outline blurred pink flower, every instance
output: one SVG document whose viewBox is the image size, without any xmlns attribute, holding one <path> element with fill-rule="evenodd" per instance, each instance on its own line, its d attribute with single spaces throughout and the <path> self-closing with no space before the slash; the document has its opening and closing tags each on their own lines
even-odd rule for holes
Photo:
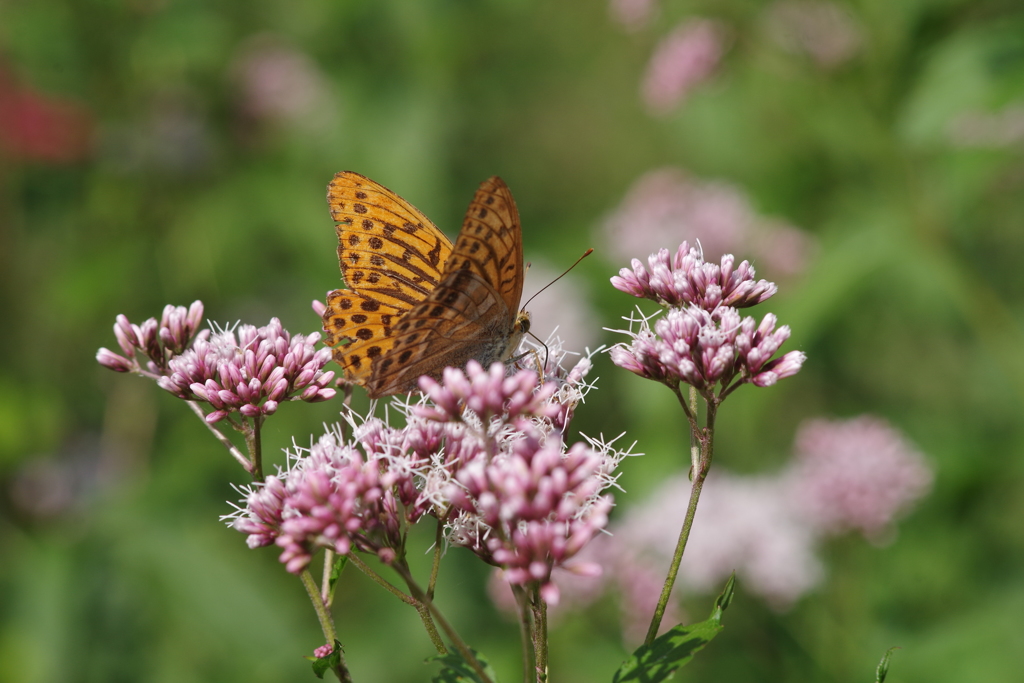
<svg viewBox="0 0 1024 683">
<path fill-rule="evenodd" d="M 824 579 L 824 568 L 816 549 L 826 536 L 848 530 L 859 530 L 874 538 L 928 490 L 933 476 L 924 459 L 901 434 L 879 418 L 866 416 L 846 421 L 811 420 L 797 430 L 795 461 L 776 473 L 756 476 L 738 476 L 716 468 L 705 483 L 677 583 L 681 591 L 713 593 L 721 589 L 731 572 L 736 571 L 746 590 L 765 599 L 775 609 L 786 609 Z M 609 589 L 616 587 L 623 598 L 625 641 L 634 642 L 643 637 L 685 514 L 691 487 L 686 476 L 668 479 L 639 506 L 631 508 L 608 528 L 612 535 L 596 539 L 587 550 L 606 568 L 603 586 Z M 568 575 L 560 584 L 567 593 L 577 579 Z M 597 599 L 592 588 L 580 604 Z"/>
<path fill-rule="evenodd" d="M 777 219 L 757 219 L 752 227 L 747 243 L 749 249 L 766 268 L 781 277 L 797 275 L 803 271 L 817 248 L 816 237 L 802 230 Z"/>
<path fill-rule="evenodd" d="M 870 539 L 879 539 L 900 514 L 929 491 L 934 476 L 923 455 L 899 432 L 882 419 L 870 415 L 849 420 L 812 420 L 801 425 L 796 438 L 796 458 L 788 473 L 794 496 L 804 509 L 806 521 L 825 534 L 857 529 Z"/>
<path fill-rule="evenodd" d="M 93 122 L 89 111 L 82 106 L 69 100 L 46 95 L 25 84 L 20 83 L 10 71 L 0 64 L 0 152 L 17 159 L 58 164 L 72 163 L 87 156 L 91 147 Z"/>
<path fill-rule="evenodd" d="M 619 593 L 620 611 L 622 615 L 622 639 L 627 646 L 636 647 L 644 641 L 648 629 L 664 583 L 664 572 L 668 565 L 666 561 L 657 563 L 630 561 L 619 561 L 614 570 Z M 670 601 L 666 607 L 659 633 L 666 631 L 682 621 L 684 617 L 678 601 Z"/>
<path fill-rule="evenodd" d="M 961 114 L 952 119 L 947 127 L 947 137 L 954 146 L 966 148 L 1002 148 L 1018 145 L 1024 140 L 1024 103 L 1016 102 L 994 112 L 969 111 Z"/>
<path fill-rule="evenodd" d="M 652 113 L 661 115 L 666 114 L 681 105 L 693 88 L 709 78 L 721 59 L 724 48 L 724 31 L 718 23 L 707 19 L 690 19 L 676 27 L 656 48 L 648 64 L 641 91 L 643 100 Z"/>
<path fill-rule="evenodd" d="M 680 571 L 680 583 L 685 589 L 707 593 L 719 590 L 734 569 L 748 590 L 763 597 L 776 607 L 785 608 L 820 581 L 823 574 L 821 564 L 814 553 L 815 533 L 801 518 L 801 509 L 795 505 L 786 484 L 774 476 L 740 477 L 719 470 L 713 472 L 705 484 Z M 690 483 L 684 475 L 667 481 L 641 507 L 630 510 L 621 523 L 613 526 L 613 532 L 625 551 L 623 555 L 654 554 L 665 572 L 687 507 Z"/>
<path fill-rule="evenodd" d="M 240 94 L 240 106 L 243 113 L 254 119 L 317 126 L 329 120 L 334 114 L 327 80 L 315 63 L 305 54 L 274 36 L 258 35 L 246 42 L 235 58 L 231 71 Z"/>
<path fill-rule="evenodd" d="M 778 221 L 757 216 L 743 193 L 733 185 L 719 181 L 700 181 L 673 166 L 649 171 L 635 181 L 620 204 L 603 222 L 604 239 L 614 259 L 636 257 L 655 252 L 661 247 L 687 240 L 694 245 L 698 240 L 706 261 L 717 261 L 725 254 L 741 251 L 754 254 L 755 260 L 775 277 L 796 275 L 804 269 L 815 247 L 814 238 L 803 231 Z"/>
<path fill-rule="evenodd" d="M 649 25 L 657 10 L 654 0 L 611 0 L 609 4 L 609 11 L 613 20 L 628 31 L 637 31 Z"/>
<path fill-rule="evenodd" d="M 841 4 L 825 0 L 781 0 L 768 7 L 766 15 L 767 28 L 770 36 L 779 46 L 789 52 L 807 54 L 821 67 L 826 69 L 838 66 L 852 59 L 863 48 L 864 36 L 849 10 Z"/>
</svg>

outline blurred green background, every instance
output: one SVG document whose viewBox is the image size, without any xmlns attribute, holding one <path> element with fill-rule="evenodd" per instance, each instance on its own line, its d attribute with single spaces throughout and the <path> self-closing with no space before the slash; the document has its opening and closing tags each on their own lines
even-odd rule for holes
<svg viewBox="0 0 1024 683">
<path fill-rule="evenodd" d="M 0 681 L 313 681 L 303 656 L 323 642 L 299 581 L 282 571 L 273 549 L 252 551 L 217 519 L 245 477 L 187 409 L 148 381 L 103 370 L 93 360 L 98 346 L 116 347 L 111 327 L 118 312 L 135 322 L 201 298 L 211 320 L 262 324 L 276 315 L 292 333 L 319 329 L 308 303 L 339 284 L 333 229 L 324 200 L 326 183 L 337 170 L 356 170 L 396 190 L 452 235 L 478 182 L 499 173 L 515 191 L 522 217 L 527 258 L 561 270 L 589 245 L 598 252 L 576 269 L 572 289 L 552 288 L 534 306 L 593 310 L 590 344 L 617 341 L 600 327 L 620 327 L 634 302 L 607 282 L 635 254 L 612 247 L 602 226 L 638 177 L 666 166 L 740 189 L 756 214 L 800 227 L 813 247 L 797 273 L 772 272 L 771 260 L 731 247 L 783 288 L 766 306 L 795 331 L 789 344 L 810 356 L 801 374 L 771 389 L 740 391 L 723 406 L 716 465 L 747 474 L 777 470 L 788 460 L 795 426 L 804 418 L 880 414 L 904 431 L 937 469 L 934 489 L 884 548 L 849 535 L 824 547 L 827 581 L 781 615 L 741 589 L 725 620 L 727 630 L 684 672 L 686 680 L 868 682 L 883 650 L 896 644 L 890 682 L 1019 680 L 1024 670 L 1024 483 L 1021 412 L 1024 349 L 1024 9 L 1017 0 L 865 0 L 850 3 L 720 1 L 584 2 L 409 0 L 220 0 L 3 0 L 0 4 L 0 472 Z M 587 433 L 626 434 L 646 456 L 627 461 L 618 502 L 625 509 L 686 460 L 673 396 L 613 366 L 602 356 L 594 373 L 602 378 L 573 425 Z M 414 613 L 351 571 L 334 608 L 356 681 L 426 681 L 431 648 Z M 485 598 L 486 569 L 455 550 L 444 565 L 439 600 L 461 631 L 495 662 L 504 681 L 518 678 L 518 631 Z M 611 601 L 563 620 L 552 634 L 552 678 L 566 683 L 607 680 L 626 654 Z M 721 54 L 678 101 L 652 106 L 642 87 L 660 43 L 695 16 L 714 20 Z M 264 445 L 273 463 L 294 437 L 301 445 L 339 410 L 328 404 L 287 403 L 267 425 Z M 683 601 L 695 619 L 707 614 L 712 598 L 692 595 Z"/>
</svg>

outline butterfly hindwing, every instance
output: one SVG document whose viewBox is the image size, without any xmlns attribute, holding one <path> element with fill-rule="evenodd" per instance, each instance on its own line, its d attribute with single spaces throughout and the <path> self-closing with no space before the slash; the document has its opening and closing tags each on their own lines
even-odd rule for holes
<svg viewBox="0 0 1024 683">
<path fill-rule="evenodd" d="M 342 367 L 348 380 L 363 385 L 371 370 L 371 364 L 375 358 L 387 353 L 394 346 L 393 326 L 403 312 L 393 307 L 380 304 L 376 301 L 346 289 L 339 289 L 328 293 L 327 307 L 323 315 L 323 327 L 326 333 L 325 344 L 334 347 L 333 357 Z"/>
<path fill-rule="evenodd" d="M 424 374 L 437 376 L 444 367 L 462 367 L 469 359 L 475 359 L 485 365 L 501 359 L 514 324 L 503 302 L 492 287 L 471 269 L 461 269 L 451 276 L 447 276 L 427 300 L 401 317 L 394 331 L 395 338 L 393 347 L 389 354 L 374 361 L 372 377 L 367 386 L 370 391 L 382 395 L 415 389 L 417 378 Z"/>
</svg>

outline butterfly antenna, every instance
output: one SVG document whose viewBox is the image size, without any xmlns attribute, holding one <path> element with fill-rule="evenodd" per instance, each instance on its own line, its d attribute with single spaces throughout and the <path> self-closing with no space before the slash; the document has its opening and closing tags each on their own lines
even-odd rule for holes
<svg viewBox="0 0 1024 683">
<path fill-rule="evenodd" d="M 563 277 L 577 265 L 586 257 L 593 253 L 593 248 L 588 248 L 588 250 L 581 256 L 567 269 L 561 274 L 534 294 L 521 308 L 525 309 L 530 302 L 538 295 Z"/>
</svg>

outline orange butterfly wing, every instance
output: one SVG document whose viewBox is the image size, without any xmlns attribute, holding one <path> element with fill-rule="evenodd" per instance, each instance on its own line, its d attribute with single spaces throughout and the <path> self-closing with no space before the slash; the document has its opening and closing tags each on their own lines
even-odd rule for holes
<svg viewBox="0 0 1024 683">
<path fill-rule="evenodd" d="M 357 173 L 347 171 L 336 174 L 328 186 L 327 198 L 339 239 L 338 254 L 342 276 L 348 288 L 329 293 L 323 321 L 327 344 L 334 347 L 334 358 L 342 366 L 347 380 L 365 385 L 372 372 L 372 362 L 390 352 L 395 342 L 393 329 L 399 318 L 434 292 L 442 280 L 442 269 L 452 253 L 452 243 L 422 212 L 387 188 Z"/>
<path fill-rule="evenodd" d="M 394 345 L 389 352 L 373 359 L 371 373 L 366 385 L 371 397 L 416 390 L 419 375 L 438 377 L 445 366 L 462 367 L 472 358 L 486 365 L 510 357 L 528 327 L 528 315 L 518 313 L 524 278 L 521 228 L 516 204 L 507 185 L 499 177 L 493 177 L 481 184 L 470 204 L 454 249 L 445 264 L 441 281 L 424 301 L 402 316 L 396 325 Z"/>
</svg>

